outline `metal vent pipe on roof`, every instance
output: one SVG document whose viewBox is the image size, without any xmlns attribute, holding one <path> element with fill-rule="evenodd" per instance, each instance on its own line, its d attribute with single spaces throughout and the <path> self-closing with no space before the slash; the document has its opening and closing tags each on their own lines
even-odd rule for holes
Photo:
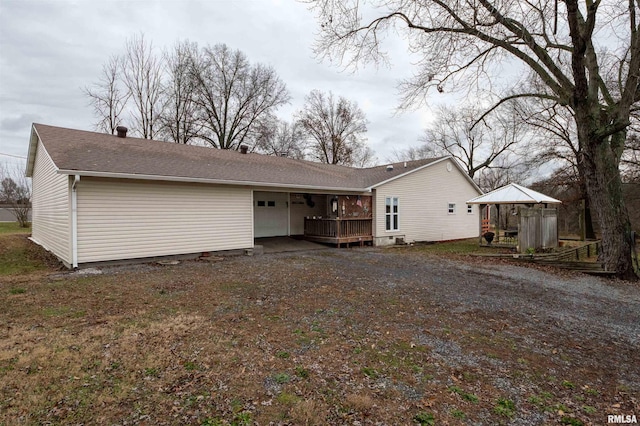
<svg viewBox="0 0 640 426">
<path fill-rule="evenodd" d="M 247 154 L 248 150 L 248 146 L 246 145 L 242 145 L 241 144 L 240 149 L 241 154 Z"/>
<path fill-rule="evenodd" d="M 117 128 L 116 126 L 117 136 L 121 138 L 126 138 L 127 132 L 128 132 L 128 128 L 123 126 L 118 126 Z"/>
<path fill-rule="evenodd" d="M 392 166 L 394 165 L 387 165 L 386 168 L 387 171 L 392 171 L 394 167 Z"/>
</svg>

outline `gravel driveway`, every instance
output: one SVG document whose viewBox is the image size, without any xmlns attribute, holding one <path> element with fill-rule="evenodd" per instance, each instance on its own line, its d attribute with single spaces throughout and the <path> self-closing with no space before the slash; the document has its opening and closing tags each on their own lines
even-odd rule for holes
<svg viewBox="0 0 640 426">
<path fill-rule="evenodd" d="M 526 347 L 528 351 L 540 355 L 540 367 L 550 377 L 581 377 L 602 388 L 622 389 L 624 397 L 599 395 L 609 414 L 620 412 L 621 401 L 628 397 L 625 413 L 640 415 L 638 396 L 640 392 L 640 285 L 575 273 L 539 270 L 486 259 L 472 260 L 426 255 L 414 249 L 377 249 L 373 248 L 272 255 L 254 259 L 239 259 L 240 263 L 248 262 L 267 271 L 302 268 L 310 275 L 337 282 L 343 293 L 351 291 L 363 292 L 375 300 L 395 298 L 400 309 L 409 311 L 413 319 L 385 324 L 373 324 L 365 331 L 376 333 L 376 329 L 401 328 L 412 335 L 417 343 L 430 347 L 434 357 L 454 370 L 468 368 L 484 370 L 486 374 L 495 376 L 492 384 L 501 391 L 512 396 L 520 403 L 538 388 L 511 376 L 521 360 L 505 360 L 486 352 L 482 346 L 465 345 L 462 338 L 449 337 L 447 330 L 465 335 L 498 333 L 513 346 Z M 523 412 L 511 420 L 510 424 L 541 424 L 554 423 L 551 416 L 533 412 Z M 327 298 L 336 311 L 344 309 L 343 300 L 338 296 Z M 560 386 L 573 387 L 571 380 L 562 380 Z M 320 281 L 316 278 L 309 281 L 309 285 L 317 286 Z M 606 421 L 605 413 L 600 413 L 603 425 Z M 379 304 L 372 303 L 372 310 L 379 309 Z M 491 424 L 491 419 L 479 424 Z"/>
</svg>

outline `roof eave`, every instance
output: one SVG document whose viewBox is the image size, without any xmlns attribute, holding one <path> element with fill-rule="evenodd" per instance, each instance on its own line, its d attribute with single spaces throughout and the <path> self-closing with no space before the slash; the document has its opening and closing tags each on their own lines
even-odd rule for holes
<svg viewBox="0 0 640 426">
<path fill-rule="evenodd" d="M 104 178 L 130 179 L 160 181 L 215 184 L 239 186 L 248 186 L 272 188 L 289 188 L 301 190 L 348 192 L 362 193 L 363 192 L 372 192 L 367 188 L 354 188 L 306 185 L 287 183 L 267 182 L 245 181 L 219 179 L 201 178 L 178 176 L 135 174 L 108 172 L 87 171 L 63 169 L 59 169 L 57 173 L 62 174 Z"/>
<path fill-rule="evenodd" d="M 471 199 L 473 200 L 466 201 L 466 204 L 489 204 L 496 205 L 501 204 L 499 205 L 510 204 L 562 204 L 562 202 L 558 200 L 554 201 L 547 201 L 543 200 L 539 201 L 535 200 L 508 201 L 473 201 L 476 199 Z"/>
<path fill-rule="evenodd" d="M 27 166 L 25 172 L 26 177 L 32 177 L 35 160 L 36 153 L 38 142 L 40 138 L 35 127 L 35 122 L 32 126 L 27 157 Z"/>
<path fill-rule="evenodd" d="M 479 193 L 479 194 L 483 194 L 483 192 L 480 188 L 466 172 L 462 168 L 459 164 L 453 157 L 454 156 L 449 155 L 411 170 L 405 173 L 398 175 L 375 184 L 366 189 L 370 191 L 380 186 L 392 181 L 410 174 L 424 169 L 428 167 L 439 163 L 447 160 L 451 160 L 455 165 L 458 169 Z"/>
</svg>

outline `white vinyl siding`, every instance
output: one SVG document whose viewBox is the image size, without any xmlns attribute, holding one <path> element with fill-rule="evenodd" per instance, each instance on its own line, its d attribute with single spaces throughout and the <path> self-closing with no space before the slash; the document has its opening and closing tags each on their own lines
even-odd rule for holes
<svg viewBox="0 0 640 426">
<path fill-rule="evenodd" d="M 253 224 L 251 190 L 246 188 L 191 184 L 83 178 L 78 185 L 78 263 L 125 259 L 239 249 L 253 247 Z"/>
<path fill-rule="evenodd" d="M 374 227 L 376 245 L 394 243 L 397 238 L 404 238 L 405 242 L 420 241 L 437 241 L 477 236 L 479 226 L 477 210 L 470 214 L 448 214 L 448 204 L 466 205 L 466 201 L 479 195 L 478 191 L 468 180 L 456 166 L 452 164 L 451 171 L 447 171 L 447 165 L 452 160 L 445 160 L 389 182 L 374 189 L 375 206 Z M 386 201 L 387 197 L 398 197 L 400 206 L 399 219 L 399 231 L 386 231 Z"/>
<path fill-rule="evenodd" d="M 71 264 L 71 233 L 69 179 L 67 175 L 57 174 L 57 169 L 40 141 L 38 141 L 32 179 L 32 239 L 66 263 Z"/>
</svg>

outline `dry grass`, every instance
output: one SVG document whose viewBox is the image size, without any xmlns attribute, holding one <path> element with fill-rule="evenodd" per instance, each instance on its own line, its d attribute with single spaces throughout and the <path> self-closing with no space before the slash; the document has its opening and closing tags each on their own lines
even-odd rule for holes
<svg viewBox="0 0 640 426">
<path fill-rule="evenodd" d="M 452 312 L 419 293 L 409 294 L 370 285 L 366 276 L 349 276 L 341 267 L 334 251 L 312 257 L 300 256 L 229 259 L 218 263 L 190 262 L 173 267 L 140 266 L 100 276 L 49 276 L 55 269 L 42 263 L 34 269 L 0 277 L 0 424 L 284 424 L 307 425 L 332 424 L 412 424 L 433 414 L 439 424 L 502 424 L 510 419 L 494 407 L 500 397 L 516 401 L 516 418 L 558 424 L 561 411 L 586 424 L 602 422 L 613 403 L 629 411 L 637 401 L 616 377 L 616 354 L 608 354 L 607 342 L 576 342 L 571 336 L 541 337 L 532 325 L 513 323 L 507 318 L 480 312 Z M 436 339 L 476 358 L 474 365 L 443 357 L 433 345 Z M 575 351 L 576 344 L 590 349 L 583 360 Z M 513 388 L 501 388 L 496 376 L 514 383 Z M 26 240 L 11 240 L 13 249 L 22 244 L 29 250 Z"/>
</svg>

